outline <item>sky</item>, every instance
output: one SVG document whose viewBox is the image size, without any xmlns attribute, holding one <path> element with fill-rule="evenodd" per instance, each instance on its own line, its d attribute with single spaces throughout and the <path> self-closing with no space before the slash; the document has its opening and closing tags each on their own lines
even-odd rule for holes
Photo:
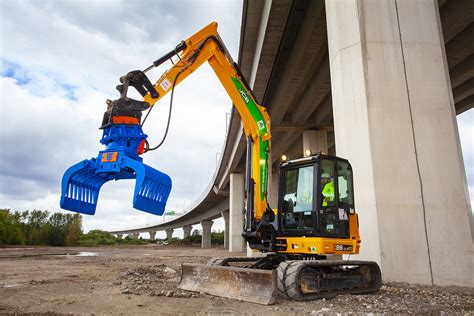
<svg viewBox="0 0 474 316">
<path fill-rule="evenodd" d="M 99 129 L 106 106 L 105 100 L 118 98 L 117 86 L 119 77 L 132 70 L 146 68 L 155 60 L 174 48 L 179 43 L 214 20 L 219 24 L 218 31 L 234 59 L 238 58 L 242 9 L 242 0 L 153 1 L 30 1 L 2 0 L 0 4 L 1 117 L 0 160 L 0 207 L 14 210 L 39 209 L 60 212 L 59 203 L 61 177 L 68 167 L 84 159 L 94 158 L 103 147 L 99 142 L 101 135 Z M 173 180 L 173 188 L 167 206 L 168 210 L 181 211 L 200 195 L 215 171 L 218 153 L 222 151 L 226 130 L 226 115 L 231 111 L 231 101 L 210 67 L 206 63 L 175 89 L 170 131 L 162 148 L 144 155 L 144 163 L 170 175 Z M 112 181 L 102 186 L 95 216 L 83 216 L 84 231 L 92 229 L 124 229 L 162 223 L 162 218 L 132 209 L 134 181 Z M 169 95 L 156 104 L 144 127 L 151 145 L 156 145 L 161 139 L 165 129 L 169 106 Z M 172 64 L 167 64 L 148 73 L 153 83 Z M 223 228 L 222 221 L 218 221 L 212 229 Z"/>
<path fill-rule="evenodd" d="M 220 34 L 232 56 L 237 61 L 242 10 L 242 0 L 111 1 L 51 1 L 1 0 L 0 8 L 0 207 L 15 210 L 38 209 L 60 212 L 59 203 L 61 177 L 68 167 L 84 159 L 94 158 L 103 147 L 98 143 L 102 133 L 98 130 L 105 108 L 105 100 L 119 97 L 115 89 L 119 77 L 132 70 L 146 68 L 151 62 L 172 49 L 179 43 L 212 21 L 218 22 Z M 218 155 L 222 150 L 226 129 L 226 117 L 231 109 L 231 102 L 210 67 L 206 64 L 176 88 L 170 130 L 166 141 L 160 149 L 145 155 L 144 163 L 172 176 L 173 188 L 166 209 L 180 212 L 200 196 L 215 171 Z M 138 211 L 132 208 L 134 181 L 107 182 L 102 188 L 95 216 L 83 216 L 84 231 L 93 229 L 118 230 L 140 227 L 161 223 L 163 218 Z M 457 117 L 471 198 L 474 194 L 474 109 Z M 151 146 L 160 141 L 166 126 L 169 102 L 169 95 L 157 104 L 145 127 Z M 153 82 L 169 67 L 169 63 L 148 74 Z M 214 221 L 213 230 L 223 229 L 222 219 Z"/>
</svg>

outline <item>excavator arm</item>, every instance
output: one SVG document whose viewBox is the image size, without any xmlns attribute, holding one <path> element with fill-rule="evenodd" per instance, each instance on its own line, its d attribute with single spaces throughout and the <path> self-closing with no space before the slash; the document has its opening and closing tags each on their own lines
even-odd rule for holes
<svg viewBox="0 0 474 316">
<path fill-rule="evenodd" d="M 254 218 L 259 221 L 267 208 L 267 177 L 270 155 L 270 141 L 271 137 L 270 126 L 270 119 L 265 108 L 259 105 L 238 66 L 231 57 L 217 32 L 217 23 L 213 22 L 186 40 L 177 45 L 177 49 L 154 62 L 146 71 L 164 62 L 174 55 L 179 57 L 175 64 L 160 77 L 153 86 L 159 95 L 154 98 L 148 92 L 143 100 L 152 106 L 207 61 L 216 74 L 240 115 L 247 140 L 250 144 L 251 158 L 247 167 L 246 186 L 247 196 L 251 203 L 247 202 L 247 209 L 255 210 Z M 179 50 L 183 50 L 179 53 L 175 53 Z"/>
<path fill-rule="evenodd" d="M 169 92 L 172 96 L 175 87 L 206 62 L 210 65 L 222 84 L 240 115 L 247 142 L 247 149 L 245 189 L 247 198 L 244 236 L 254 249 L 271 251 L 276 238 L 277 222 L 275 214 L 267 204 L 267 187 L 271 140 L 270 119 L 265 108 L 259 105 L 237 64 L 233 61 L 217 31 L 217 23 L 213 22 L 187 39 L 178 44 L 176 48 L 155 61 L 145 71 L 135 70 L 120 78 L 121 84 L 117 88 L 121 97 L 115 101 L 107 100 L 108 109 L 104 115 L 102 126 L 104 133 L 101 143 L 107 146 L 105 150 L 100 152 L 98 157 L 80 162 L 67 170 L 63 178 L 62 186 L 61 207 L 74 211 L 89 214 L 94 214 L 100 188 L 106 181 L 137 178 L 133 205 L 137 209 L 159 215 L 163 213 L 171 187 L 171 179 L 165 174 L 143 164 L 140 155 L 150 149 L 142 128 L 145 119 L 141 122 L 142 112 L 152 107 Z M 174 64 L 152 85 L 145 73 L 169 60 Z M 143 96 L 143 100 L 133 100 L 127 96 L 129 87 L 133 87 Z"/>
</svg>

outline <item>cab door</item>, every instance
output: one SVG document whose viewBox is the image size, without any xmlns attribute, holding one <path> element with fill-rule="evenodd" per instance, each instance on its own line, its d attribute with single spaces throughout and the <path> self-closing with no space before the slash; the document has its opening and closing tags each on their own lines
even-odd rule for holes
<svg viewBox="0 0 474 316">
<path fill-rule="evenodd" d="M 349 203 L 348 198 L 352 198 L 352 171 L 349 172 L 350 179 L 348 182 L 348 172 L 347 168 L 351 166 L 335 157 L 322 156 L 319 166 L 319 177 L 318 190 L 319 197 L 318 218 L 318 225 L 319 235 L 324 237 L 349 238 L 349 213 L 353 208 L 353 204 Z M 351 194 L 348 193 L 350 190 Z"/>
<path fill-rule="evenodd" d="M 316 236 L 316 204 L 314 196 L 315 192 L 315 181 L 317 173 L 317 164 L 311 163 L 312 164 L 296 165 L 281 169 L 280 177 L 279 204 L 280 229 L 283 236 Z"/>
</svg>

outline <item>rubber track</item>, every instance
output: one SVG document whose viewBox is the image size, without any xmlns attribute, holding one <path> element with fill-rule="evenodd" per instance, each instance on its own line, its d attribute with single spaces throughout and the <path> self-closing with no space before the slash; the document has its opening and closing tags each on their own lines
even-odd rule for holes
<svg viewBox="0 0 474 316">
<path fill-rule="evenodd" d="M 340 294 L 365 294 L 375 292 L 381 287 L 381 274 L 380 269 L 375 262 L 353 261 L 304 261 L 298 260 L 296 261 L 287 261 L 280 264 L 277 269 L 277 282 L 279 293 L 283 296 L 287 298 L 299 301 L 307 301 L 322 298 L 330 298 Z M 372 271 L 373 282 L 371 288 L 359 288 L 348 290 L 334 290 L 334 292 L 311 293 L 305 294 L 301 292 L 300 288 L 301 284 L 300 275 L 302 270 L 306 267 L 318 267 L 341 266 L 347 266 L 347 265 L 370 266 Z"/>
<path fill-rule="evenodd" d="M 287 270 L 290 265 L 291 261 L 287 261 L 280 263 L 277 268 L 277 285 L 280 296 L 282 296 L 286 298 L 290 298 L 287 293 L 286 288 L 286 286 L 283 281 L 286 279 Z"/>
</svg>

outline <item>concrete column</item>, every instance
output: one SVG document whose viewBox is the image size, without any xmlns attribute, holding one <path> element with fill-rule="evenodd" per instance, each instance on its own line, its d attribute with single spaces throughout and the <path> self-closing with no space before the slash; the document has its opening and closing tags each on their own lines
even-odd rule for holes
<svg viewBox="0 0 474 316">
<path fill-rule="evenodd" d="M 322 152 L 328 153 L 328 148 L 327 131 L 322 131 L 308 130 L 303 132 L 303 154 L 305 157 L 308 156 Z"/>
<path fill-rule="evenodd" d="M 122 239 L 123 235 L 120 233 L 118 234 L 116 234 L 116 238 L 121 239 Z"/>
<path fill-rule="evenodd" d="M 150 240 L 155 240 L 156 232 L 157 231 L 151 231 L 149 232 L 150 238 Z"/>
<path fill-rule="evenodd" d="M 166 240 L 171 240 L 172 238 L 172 234 L 173 236 L 174 229 L 167 229 L 165 230 L 166 234 Z"/>
<path fill-rule="evenodd" d="M 131 234 L 132 238 L 137 239 L 139 238 L 139 233 L 133 233 Z"/>
<path fill-rule="evenodd" d="M 211 229 L 213 222 L 214 221 L 201 221 L 202 231 L 202 242 L 201 247 L 204 248 L 210 248 L 211 246 Z"/>
<path fill-rule="evenodd" d="M 470 227 L 471 208 L 467 193 L 467 186 L 455 116 L 454 106 L 446 60 L 437 1 L 378 1 L 362 0 L 334 1 L 326 0 L 326 7 L 333 107 L 337 154 L 350 160 L 354 171 L 355 192 L 362 242 L 360 259 L 373 259 L 381 264 L 384 280 L 429 284 L 474 286 L 473 267 L 474 252 Z"/>
<path fill-rule="evenodd" d="M 229 207 L 229 252 L 242 252 L 244 249 L 244 240 L 241 234 L 243 230 L 244 217 L 242 213 L 244 206 L 244 178 L 242 174 L 238 173 L 234 173 L 230 175 L 230 184 Z"/>
<path fill-rule="evenodd" d="M 227 249 L 229 248 L 229 211 L 223 211 L 225 212 L 221 212 L 222 217 L 224 221 L 225 226 L 224 235 L 224 248 Z"/>
<path fill-rule="evenodd" d="M 191 233 L 192 227 L 191 225 L 185 225 L 187 226 L 183 226 L 183 238 L 185 238 L 190 237 Z"/>
</svg>

